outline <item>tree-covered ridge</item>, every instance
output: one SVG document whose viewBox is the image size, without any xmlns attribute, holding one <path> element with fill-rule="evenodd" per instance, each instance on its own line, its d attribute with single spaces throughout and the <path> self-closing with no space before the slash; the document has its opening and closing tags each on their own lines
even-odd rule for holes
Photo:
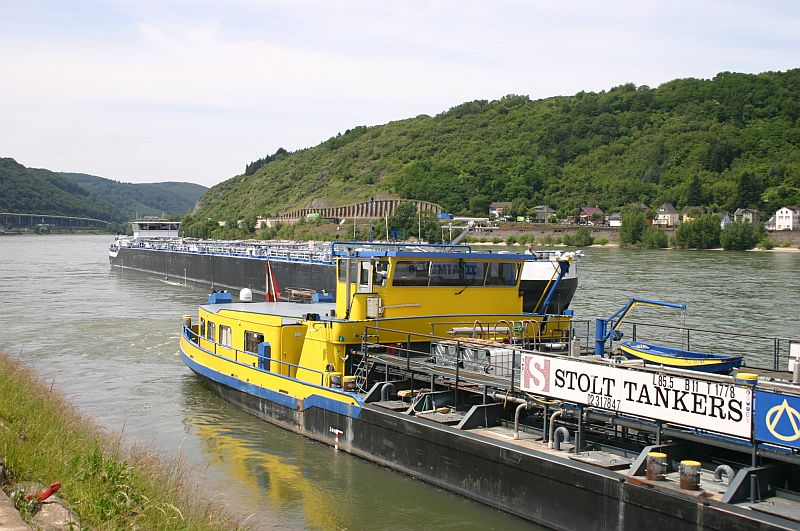
<svg viewBox="0 0 800 531">
<path fill-rule="evenodd" d="M 125 183 L 90 175 L 74 173 L 61 173 L 90 192 L 91 196 L 110 203 L 117 209 L 122 212 L 127 219 L 145 215 L 172 215 L 181 216 L 192 210 L 199 199 L 208 189 L 204 186 L 192 183 L 178 182 L 148 183 Z"/>
<path fill-rule="evenodd" d="M 359 126 L 311 148 L 291 153 L 279 152 L 248 168 L 252 174 L 236 176 L 212 188 L 202 199 L 200 215 L 217 219 L 273 214 L 299 207 L 344 204 L 382 195 L 427 200 L 442 204 L 447 212 L 485 215 L 489 202 L 522 199 L 529 205 L 548 204 L 567 213 L 580 205 L 597 205 L 608 211 L 636 201 L 655 206 L 668 200 L 677 206 L 702 205 L 726 211 L 742 206 L 760 207 L 767 214 L 786 204 L 800 203 L 800 70 L 754 74 L 721 73 L 711 80 L 678 79 L 654 88 L 626 84 L 607 91 L 531 101 L 527 96 L 507 96 L 497 101 L 468 101 L 434 117 L 422 116 L 373 127 Z"/>
<path fill-rule="evenodd" d="M 88 191 L 72 180 L 59 174 L 42 169 L 27 168 L 10 158 L 0 158 L 0 211 L 87 217 L 109 221 L 122 221 L 123 215 L 110 204 L 92 197 Z"/>
<path fill-rule="evenodd" d="M 88 217 L 110 221 L 125 222 L 137 215 L 182 215 L 194 208 L 199 198 L 207 191 L 206 187 L 192 183 L 167 182 L 161 183 L 124 183 L 85 174 L 52 172 L 44 169 L 27 168 L 10 158 L 0 158 L 0 211 L 19 212 Z"/>
</svg>

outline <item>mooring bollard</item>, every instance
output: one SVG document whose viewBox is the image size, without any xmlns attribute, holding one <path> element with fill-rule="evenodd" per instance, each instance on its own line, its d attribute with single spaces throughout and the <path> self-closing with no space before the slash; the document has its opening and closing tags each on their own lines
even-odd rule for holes
<svg viewBox="0 0 800 531">
<path fill-rule="evenodd" d="M 689 460 L 680 461 L 679 480 L 679 488 L 687 490 L 700 490 L 700 477 L 701 463 L 697 461 Z"/>
<path fill-rule="evenodd" d="M 649 452 L 647 456 L 646 467 L 646 479 L 653 481 L 665 481 L 667 470 L 667 454 L 659 452 Z"/>
</svg>

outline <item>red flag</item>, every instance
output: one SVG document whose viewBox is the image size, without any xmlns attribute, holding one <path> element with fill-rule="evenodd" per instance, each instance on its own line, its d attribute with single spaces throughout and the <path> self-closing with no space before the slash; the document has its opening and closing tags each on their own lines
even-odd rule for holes
<svg viewBox="0 0 800 531">
<path fill-rule="evenodd" d="M 273 271 L 269 260 L 267 257 L 266 264 L 265 300 L 268 302 L 277 302 L 280 298 L 280 291 Z"/>
</svg>

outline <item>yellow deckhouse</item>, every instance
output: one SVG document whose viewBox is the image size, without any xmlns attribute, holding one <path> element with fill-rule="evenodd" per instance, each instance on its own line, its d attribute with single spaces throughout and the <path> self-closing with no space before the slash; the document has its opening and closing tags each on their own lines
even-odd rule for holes
<svg viewBox="0 0 800 531">
<path fill-rule="evenodd" d="M 352 393 L 351 377 L 357 370 L 358 352 L 367 338 L 372 342 L 388 345 L 414 345 L 417 353 L 421 343 L 430 345 L 430 336 L 456 337 L 465 334 L 471 337 L 524 341 L 547 337 L 563 338 L 569 329 L 569 318 L 550 318 L 522 313 L 522 298 L 518 288 L 522 265 L 529 255 L 482 253 L 468 251 L 451 252 L 435 247 L 433 251 L 340 248 L 336 249 L 338 282 L 336 303 L 232 302 L 228 293 L 213 293 L 207 305 L 200 306 L 198 325 L 185 327 L 181 342 L 182 357 L 189 367 L 216 383 L 286 405 L 294 409 L 302 405 L 296 402 L 314 396 L 356 406 L 361 404 L 358 393 Z"/>
</svg>

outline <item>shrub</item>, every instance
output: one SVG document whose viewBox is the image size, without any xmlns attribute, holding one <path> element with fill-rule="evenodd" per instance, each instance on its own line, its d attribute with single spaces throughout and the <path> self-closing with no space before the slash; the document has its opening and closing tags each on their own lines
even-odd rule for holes
<svg viewBox="0 0 800 531">
<path fill-rule="evenodd" d="M 574 235 L 565 235 L 563 239 L 564 244 L 569 246 L 584 247 L 592 245 L 594 239 L 591 234 L 590 230 L 586 227 L 580 227 Z"/>
<path fill-rule="evenodd" d="M 646 224 L 645 214 L 638 210 L 629 210 L 622 213 L 620 231 L 619 229 L 620 243 L 624 246 L 633 246 L 638 244 L 642 238 Z"/>
<path fill-rule="evenodd" d="M 608 244 L 609 242 L 609 240 L 607 238 L 603 237 L 599 237 L 594 240 L 594 244 L 603 246 Z"/>
<path fill-rule="evenodd" d="M 724 249 L 729 250 L 746 250 L 751 249 L 756 246 L 760 236 L 760 231 L 758 226 L 745 222 L 735 222 L 728 225 L 721 231 L 720 238 L 720 242 Z"/>
<path fill-rule="evenodd" d="M 497 244 L 501 243 L 503 240 L 499 237 L 493 237 L 492 239 L 492 243 Z"/>
<path fill-rule="evenodd" d="M 678 228 L 675 235 L 675 241 L 678 247 L 687 248 L 708 249 L 720 246 L 720 228 L 719 219 L 714 215 L 709 214 L 700 216 L 693 220 L 682 223 Z"/>
<path fill-rule="evenodd" d="M 665 231 L 651 226 L 646 228 L 643 234 L 641 242 L 641 246 L 648 249 L 663 248 L 668 247 L 668 238 Z"/>
<path fill-rule="evenodd" d="M 515 236 L 511 235 L 506 238 L 506 244 L 509 245 L 514 245 L 517 243 L 517 239 Z"/>
<path fill-rule="evenodd" d="M 775 246 L 774 242 L 767 238 L 763 238 L 758 244 L 758 247 L 767 250 L 773 249 Z"/>
</svg>

